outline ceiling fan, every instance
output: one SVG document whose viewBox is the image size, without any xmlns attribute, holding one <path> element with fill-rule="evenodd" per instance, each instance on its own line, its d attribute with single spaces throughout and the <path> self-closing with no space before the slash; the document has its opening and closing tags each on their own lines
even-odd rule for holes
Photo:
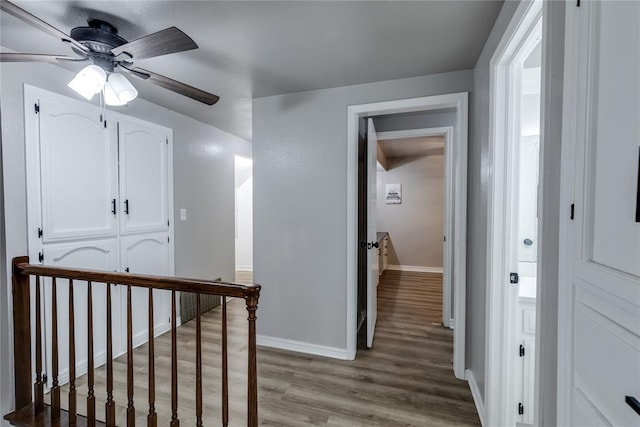
<svg viewBox="0 0 640 427">
<path fill-rule="evenodd" d="M 134 67 L 134 61 L 198 48 L 197 44 L 187 35 L 174 26 L 129 42 L 120 36 L 116 27 L 107 22 L 97 19 L 88 19 L 88 27 L 75 27 L 68 35 L 7 0 L 0 0 L 0 10 L 17 18 L 32 26 L 57 38 L 71 47 L 75 56 L 16 53 L 0 53 L 0 62 L 47 62 L 51 63 L 88 61 L 92 62 L 75 76 L 69 86 L 87 99 L 102 91 L 107 105 L 123 105 L 137 97 L 137 91 L 125 77 L 115 70 L 123 72 L 206 104 L 213 105 L 219 100 L 218 96 L 186 84 L 138 67 Z"/>
</svg>

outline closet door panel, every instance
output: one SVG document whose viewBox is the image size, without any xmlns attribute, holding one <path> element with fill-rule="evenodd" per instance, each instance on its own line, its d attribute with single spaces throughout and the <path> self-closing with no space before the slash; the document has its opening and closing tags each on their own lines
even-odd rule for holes
<svg viewBox="0 0 640 427">
<path fill-rule="evenodd" d="M 115 142 L 102 122 L 99 109 L 92 106 L 72 101 L 40 99 L 40 135 L 43 242 L 49 242 L 82 238 L 92 238 L 116 235 L 116 218 L 112 201 L 116 198 L 117 186 L 116 153 Z"/>
<path fill-rule="evenodd" d="M 129 236 L 121 238 L 121 264 L 123 269 L 135 274 L 145 274 L 163 276 L 171 275 L 170 260 L 170 246 L 167 233 L 154 233 L 137 236 Z M 132 320 L 134 343 L 134 347 L 148 340 L 148 302 L 149 294 L 148 289 L 132 287 L 132 304 L 134 308 Z M 154 290 L 154 336 L 169 330 L 170 325 L 170 314 L 171 292 L 162 290 Z M 126 336 L 126 319 L 123 317 L 123 327 L 122 331 L 123 341 Z M 121 294 L 122 301 L 121 306 L 126 308 L 126 291 Z"/>
<path fill-rule="evenodd" d="M 117 241 L 112 239 L 97 241 L 88 241 L 76 243 L 66 243 L 45 245 L 44 250 L 45 257 L 44 262 L 48 266 L 115 271 L 117 267 Z M 76 372 L 79 377 L 87 372 L 88 354 L 88 302 L 87 281 L 74 281 L 75 346 L 76 352 Z M 69 282 L 65 279 L 57 279 L 57 291 L 59 375 L 60 385 L 69 381 L 69 361 L 68 357 L 69 339 Z M 92 288 L 94 362 L 96 367 L 106 363 L 106 285 L 95 283 Z M 43 281 L 44 302 L 43 307 L 43 317 L 45 324 L 46 346 L 46 366 L 48 374 L 52 372 L 51 366 L 52 297 L 51 279 L 46 277 Z M 112 321 L 113 332 L 119 331 L 121 314 L 117 304 L 113 304 Z M 119 287 L 112 285 L 111 289 L 112 301 L 119 301 Z M 115 332 L 112 337 L 115 349 L 120 348 L 120 336 Z M 52 376 L 48 375 L 51 382 Z"/>
<path fill-rule="evenodd" d="M 165 128 L 148 126 L 132 121 L 121 120 L 118 124 L 119 148 L 121 208 L 123 213 L 120 227 L 121 233 L 126 234 L 144 232 L 167 231 L 169 227 L 168 222 L 168 134 Z"/>
</svg>

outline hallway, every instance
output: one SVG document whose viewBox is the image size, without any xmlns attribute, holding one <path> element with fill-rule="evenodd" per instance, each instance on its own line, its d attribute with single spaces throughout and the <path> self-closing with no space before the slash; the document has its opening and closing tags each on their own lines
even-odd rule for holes
<svg viewBox="0 0 640 427">
<path fill-rule="evenodd" d="M 440 274 L 385 271 L 378 288 L 379 309 L 377 329 L 373 349 L 360 351 L 356 361 L 343 361 L 262 347 L 258 351 L 259 411 L 260 426 L 295 426 L 308 425 L 331 426 L 445 426 L 480 425 L 467 383 L 454 378 L 452 368 L 452 332 L 440 325 L 442 279 Z M 234 300 L 229 303 L 230 426 L 245 426 L 246 390 L 246 313 L 241 300 Z M 204 425 L 220 425 L 220 308 L 216 308 L 203 316 Z M 179 379 L 179 417 L 182 424 L 194 424 L 195 321 L 190 321 L 178 329 Z M 159 425 L 170 419 L 170 333 L 156 338 L 156 407 Z M 138 425 L 146 425 L 147 346 L 143 345 L 134 351 L 135 374 L 135 403 Z M 118 426 L 126 423 L 126 354 L 114 361 Z M 103 366 L 95 371 L 98 417 L 102 418 L 105 399 L 105 370 Z M 86 377 L 78 380 L 79 413 L 85 413 Z M 66 386 L 62 393 L 62 404 L 66 408 Z"/>
</svg>

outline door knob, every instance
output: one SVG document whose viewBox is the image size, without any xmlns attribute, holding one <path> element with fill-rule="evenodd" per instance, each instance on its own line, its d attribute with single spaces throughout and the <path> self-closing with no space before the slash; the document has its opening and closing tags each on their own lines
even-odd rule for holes
<svg viewBox="0 0 640 427">
<path fill-rule="evenodd" d="M 528 238 L 523 241 L 523 243 L 527 246 L 531 246 L 533 243 L 534 242 L 530 239 Z"/>
<path fill-rule="evenodd" d="M 379 248 L 379 242 L 373 242 L 373 247 L 378 248 Z"/>
</svg>

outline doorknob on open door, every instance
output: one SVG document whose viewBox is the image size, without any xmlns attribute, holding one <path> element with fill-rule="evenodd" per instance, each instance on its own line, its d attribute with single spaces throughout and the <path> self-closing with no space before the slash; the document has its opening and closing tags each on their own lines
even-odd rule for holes
<svg viewBox="0 0 640 427">
<path fill-rule="evenodd" d="M 373 247 L 378 248 L 379 248 L 379 242 L 374 242 L 372 243 Z"/>
</svg>

